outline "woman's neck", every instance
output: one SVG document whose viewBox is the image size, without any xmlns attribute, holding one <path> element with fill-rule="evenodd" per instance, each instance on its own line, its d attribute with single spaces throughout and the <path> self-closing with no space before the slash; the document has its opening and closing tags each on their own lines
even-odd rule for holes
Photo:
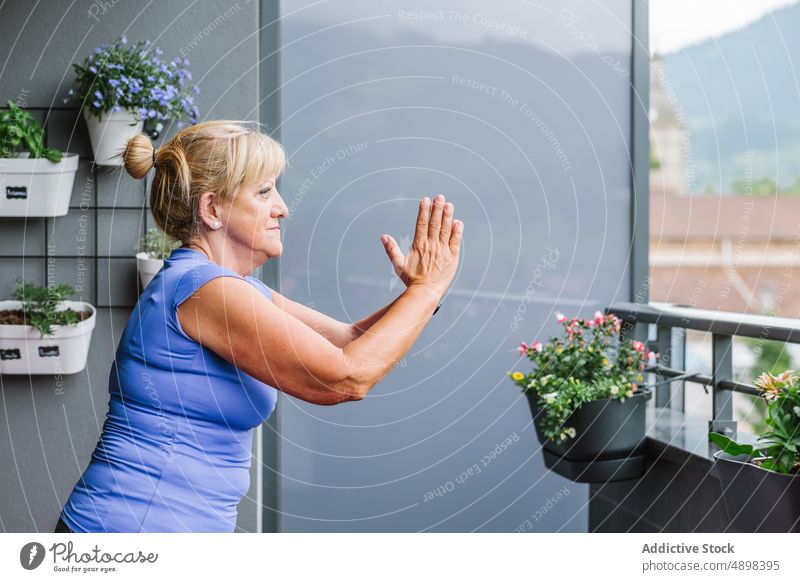
<svg viewBox="0 0 800 582">
<path fill-rule="evenodd" d="M 184 243 L 181 248 L 190 248 L 198 251 L 202 253 L 212 262 L 238 273 L 243 276 L 247 275 L 264 262 L 255 263 L 253 260 L 240 260 L 236 253 L 229 250 L 227 253 L 225 248 L 215 251 L 207 241 Z M 255 257 L 250 253 L 251 259 Z"/>
</svg>

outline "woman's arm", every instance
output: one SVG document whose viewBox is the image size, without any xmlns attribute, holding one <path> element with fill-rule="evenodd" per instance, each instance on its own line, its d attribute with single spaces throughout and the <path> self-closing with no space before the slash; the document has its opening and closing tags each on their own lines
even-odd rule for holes
<svg viewBox="0 0 800 582">
<path fill-rule="evenodd" d="M 351 342 L 356 337 L 353 326 L 339 321 L 298 302 L 294 301 L 273 290 L 272 295 L 274 304 L 320 334 L 337 347 L 342 348 Z"/>
<path fill-rule="evenodd" d="M 339 348 L 343 348 L 359 337 L 384 315 L 399 298 L 399 296 L 390 303 L 372 314 L 365 317 L 352 324 L 348 324 L 337 320 L 300 303 L 294 301 L 278 293 L 273 290 L 273 302 L 279 307 L 304 323 L 322 335 Z"/>
</svg>

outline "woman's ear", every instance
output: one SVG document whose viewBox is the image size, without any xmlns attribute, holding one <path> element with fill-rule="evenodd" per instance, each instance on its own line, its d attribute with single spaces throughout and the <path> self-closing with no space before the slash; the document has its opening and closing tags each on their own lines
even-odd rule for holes
<svg viewBox="0 0 800 582">
<path fill-rule="evenodd" d="M 214 192 L 209 191 L 201 194 L 198 201 L 198 211 L 201 221 L 209 228 L 216 230 L 222 227 L 222 220 L 220 204 Z"/>
</svg>

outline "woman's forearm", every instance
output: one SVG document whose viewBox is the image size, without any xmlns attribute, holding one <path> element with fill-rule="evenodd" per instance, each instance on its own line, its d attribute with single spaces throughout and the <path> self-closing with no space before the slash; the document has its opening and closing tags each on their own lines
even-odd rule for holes
<svg viewBox="0 0 800 582">
<path fill-rule="evenodd" d="M 372 325 L 385 315 L 385 314 L 398 300 L 403 295 L 400 295 L 391 302 L 377 311 L 351 324 L 351 338 L 349 343 L 361 336 L 364 332 L 371 328 Z"/>
<path fill-rule="evenodd" d="M 435 308 L 441 298 L 438 293 L 426 287 L 412 285 L 391 303 L 368 318 L 381 314 L 369 327 L 361 325 L 360 335 L 343 349 L 352 389 L 362 397 L 389 372 L 411 347 L 430 319 Z"/>
</svg>

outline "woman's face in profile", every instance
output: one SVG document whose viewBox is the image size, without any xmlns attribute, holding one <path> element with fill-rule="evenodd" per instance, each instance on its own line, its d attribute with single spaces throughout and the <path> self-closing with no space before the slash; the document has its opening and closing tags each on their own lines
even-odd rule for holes
<svg viewBox="0 0 800 582">
<path fill-rule="evenodd" d="M 227 223 L 227 236 L 235 238 L 242 246 L 252 248 L 253 253 L 266 255 L 266 259 L 281 256 L 282 246 L 279 218 L 285 218 L 288 214 L 288 209 L 276 187 L 277 176 L 267 178 L 263 181 L 240 189 L 233 199 Z"/>
</svg>

